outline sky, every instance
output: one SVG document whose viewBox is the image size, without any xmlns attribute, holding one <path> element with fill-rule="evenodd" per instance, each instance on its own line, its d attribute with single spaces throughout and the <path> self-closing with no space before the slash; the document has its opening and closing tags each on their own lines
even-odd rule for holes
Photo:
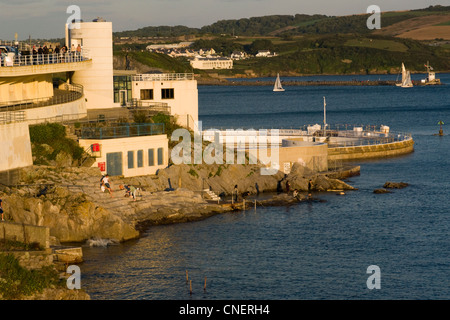
<svg viewBox="0 0 450 320">
<path fill-rule="evenodd" d="M 382 11 L 390 11 L 426 8 L 431 5 L 450 5 L 450 0 L 302 0 L 123 0 L 119 1 L 95 0 L 83 0 L 79 1 L 71 0 L 0 0 L 0 40 L 13 40 L 17 32 L 19 41 L 30 38 L 64 38 L 64 26 L 74 12 L 67 13 L 67 8 L 72 5 L 78 6 L 80 10 L 80 16 L 83 21 L 91 21 L 99 16 L 108 21 L 112 21 L 114 32 L 137 29 L 149 26 L 170 26 L 181 25 L 199 28 L 213 23 L 219 20 L 246 18 L 269 15 L 320 14 L 338 16 L 365 13 L 370 5 L 378 5 Z"/>
</svg>

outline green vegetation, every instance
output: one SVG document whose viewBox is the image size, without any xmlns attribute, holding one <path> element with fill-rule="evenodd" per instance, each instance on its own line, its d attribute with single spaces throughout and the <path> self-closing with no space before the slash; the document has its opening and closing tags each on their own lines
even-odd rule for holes
<svg viewBox="0 0 450 320">
<path fill-rule="evenodd" d="M 32 152 L 34 159 L 34 164 L 42 164 L 47 165 L 49 161 L 56 160 L 56 157 L 62 152 L 64 152 L 72 157 L 73 160 L 80 160 L 84 151 L 75 141 L 66 137 L 65 127 L 57 123 L 48 123 L 46 124 L 32 125 L 29 130 L 30 132 L 30 138 L 32 145 Z"/>
<path fill-rule="evenodd" d="M 450 25 L 450 21 L 446 21 L 448 22 L 439 23 L 441 24 L 437 24 L 434 26 L 449 26 Z"/>
<path fill-rule="evenodd" d="M 356 39 L 358 38 L 354 38 L 346 41 L 344 45 L 347 46 L 358 47 L 362 47 L 378 49 L 390 51 L 405 52 L 408 50 L 408 47 L 402 43 L 394 40 L 382 39 L 362 38 Z"/>
<path fill-rule="evenodd" d="M 115 56 L 121 57 L 125 60 L 125 55 L 128 55 L 128 58 L 143 64 L 151 67 L 178 73 L 192 72 L 190 65 L 186 60 L 180 59 L 174 59 L 167 55 L 158 53 L 154 53 L 146 51 L 147 50 L 141 51 L 142 50 L 125 52 L 116 50 L 114 53 Z"/>
<path fill-rule="evenodd" d="M 252 73 L 258 76 L 274 76 L 278 72 L 292 75 L 311 74 L 350 74 L 373 73 L 398 73 L 403 61 L 412 72 L 425 72 L 424 65 L 428 60 L 436 71 L 450 71 L 450 51 L 448 45 L 442 43 L 437 46 L 430 46 L 428 42 L 389 36 L 382 36 L 367 28 L 367 19 L 371 14 L 364 14 L 347 16 L 297 15 L 276 15 L 230 20 L 222 20 L 200 29 L 176 27 L 169 28 L 151 27 L 137 30 L 135 34 L 128 32 L 126 36 L 155 36 L 155 30 L 164 31 L 166 35 L 179 36 L 184 35 L 185 39 L 196 38 L 191 49 L 212 48 L 221 55 L 228 56 L 234 51 L 242 51 L 254 56 L 259 50 L 269 50 L 279 55 L 273 58 L 254 58 L 236 61 L 232 70 L 193 70 L 197 74 L 204 76 L 212 73 L 230 77 Z M 192 69 L 185 58 L 172 59 L 168 56 L 145 52 L 143 44 L 136 44 L 136 49 L 128 53 L 130 57 L 144 64 L 170 72 L 192 72 Z M 450 6 L 437 5 L 417 10 L 390 12 L 382 12 L 382 28 L 410 19 L 431 15 L 450 15 Z M 438 25 L 450 25 L 449 21 Z M 133 44 L 126 47 L 132 50 Z M 174 38 L 166 41 L 178 41 Z"/>
<path fill-rule="evenodd" d="M 57 271 L 52 267 L 45 267 L 39 270 L 27 270 L 21 266 L 16 258 L 11 254 L 0 253 L 0 299 L 9 300 L 19 299 L 24 296 L 28 296 L 33 294 L 42 292 L 43 289 L 54 286 L 61 285 Z"/>
<path fill-rule="evenodd" d="M 181 128 L 181 126 L 179 126 L 174 118 L 174 117 L 164 114 L 160 113 L 151 117 L 151 122 L 156 123 L 163 123 L 165 128 L 165 132 L 167 136 L 171 136 L 174 130 Z"/>
<path fill-rule="evenodd" d="M 391 37 L 368 35 L 326 35 L 322 36 L 309 36 L 290 43 L 275 46 L 275 50 L 280 54 L 276 57 L 263 59 L 256 58 L 234 62 L 234 68 L 229 75 L 243 73 L 247 70 L 251 70 L 260 76 L 274 76 L 278 72 L 305 74 L 349 74 L 399 72 L 402 61 L 406 64 L 409 70 L 420 72 L 425 72 L 424 63 L 429 61 L 436 70 L 450 70 L 450 53 L 444 48 L 430 46 L 417 41 Z"/>
<path fill-rule="evenodd" d="M 218 21 L 210 25 L 199 28 L 191 28 L 183 26 L 169 26 L 147 27 L 132 31 L 126 31 L 113 33 L 115 37 L 166 37 L 191 36 L 201 36 L 206 34 L 240 36 L 265 36 L 285 34 L 313 34 L 358 33 L 367 34 L 373 32 L 366 27 L 366 22 L 369 14 L 365 14 L 346 16 L 338 16 L 314 15 L 296 14 L 294 15 L 273 15 L 258 17 L 224 20 Z M 383 12 L 381 17 L 383 27 L 412 18 L 421 16 L 441 14 L 448 14 L 450 11 L 450 6 L 435 5 L 427 8 L 407 11 Z"/>
<path fill-rule="evenodd" d="M 199 178 L 199 176 L 197 172 L 193 169 L 191 168 L 188 172 L 189 174 L 196 178 Z"/>
</svg>

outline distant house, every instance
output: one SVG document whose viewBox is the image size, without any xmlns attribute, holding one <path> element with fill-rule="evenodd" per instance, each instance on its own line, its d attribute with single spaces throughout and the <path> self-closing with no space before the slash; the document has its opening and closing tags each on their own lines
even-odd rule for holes
<svg viewBox="0 0 450 320">
<path fill-rule="evenodd" d="M 216 54 L 216 51 L 212 48 L 203 48 L 198 51 L 199 55 L 204 56 L 212 56 Z"/>
<path fill-rule="evenodd" d="M 256 53 L 256 57 L 273 57 L 278 55 L 275 52 L 273 53 L 270 52 L 270 50 L 259 50 L 257 54 Z"/>
<path fill-rule="evenodd" d="M 247 53 L 240 51 L 234 51 L 231 55 L 231 59 L 234 60 L 242 60 L 247 58 Z"/>
</svg>

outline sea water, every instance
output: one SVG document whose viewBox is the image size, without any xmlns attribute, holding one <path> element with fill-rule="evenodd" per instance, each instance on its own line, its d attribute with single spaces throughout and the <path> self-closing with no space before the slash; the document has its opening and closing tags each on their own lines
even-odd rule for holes
<svg viewBox="0 0 450 320">
<path fill-rule="evenodd" d="M 83 248 L 85 261 L 81 265 L 82 286 L 94 300 L 118 299 L 161 300 L 190 299 L 194 300 L 241 299 L 295 300 L 300 299 L 450 299 L 450 211 L 449 207 L 450 167 L 450 137 L 438 137 L 440 119 L 444 122 L 444 134 L 450 134 L 446 124 L 450 124 L 450 74 L 439 74 L 438 78 L 447 85 L 407 88 L 388 86 L 286 87 L 286 91 L 275 93 L 267 86 L 199 86 L 199 115 L 203 128 L 296 128 L 308 124 L 323 123 L 323 96 L 327 102 L 327 124 L 388 125 L 392 131 L 411 133 L 415 142 L 415 152 L 404 156 L 355 162 L 361 166 L 361 175 L 349 179 L 348 183 L 359 189 L 345 194 L 321 193 L 316 195 L 322 202 L 302 203 L 286 207 L 250 207 L 245 211 L 220 214 L 199 222 L 150 227 L 141 239 L 114 246 Z M 374 194 L 373 190 L 382 187 L 386 181 L 405 182 L 410 186 L 385 194 Z M 379 289 L 369 289 L 370 266 L 378 266 Z M 337 79 L 323 76 L 317 80 L 351 80 L 355 78 L 364 80 L 364 76 L 351 76 Z M 425 75 L 413 75 L 413 80 L 420 80 Z M 396 80 L 385 76 L 377 76 L 384 80 Z M 191 282 L 192 293 L 186 279 L 186 274 Z"/>
</svg>

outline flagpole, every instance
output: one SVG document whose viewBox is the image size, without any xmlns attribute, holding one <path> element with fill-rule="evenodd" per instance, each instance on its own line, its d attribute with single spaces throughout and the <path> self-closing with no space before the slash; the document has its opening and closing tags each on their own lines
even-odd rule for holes
<svg viewBox="0 0 450 320">
<path fill-rule="evenodd" d="M 324 95 L 323 99 L 324 97 L 324 135 L 326 138 L 326 99 Z"/>
</svg>

